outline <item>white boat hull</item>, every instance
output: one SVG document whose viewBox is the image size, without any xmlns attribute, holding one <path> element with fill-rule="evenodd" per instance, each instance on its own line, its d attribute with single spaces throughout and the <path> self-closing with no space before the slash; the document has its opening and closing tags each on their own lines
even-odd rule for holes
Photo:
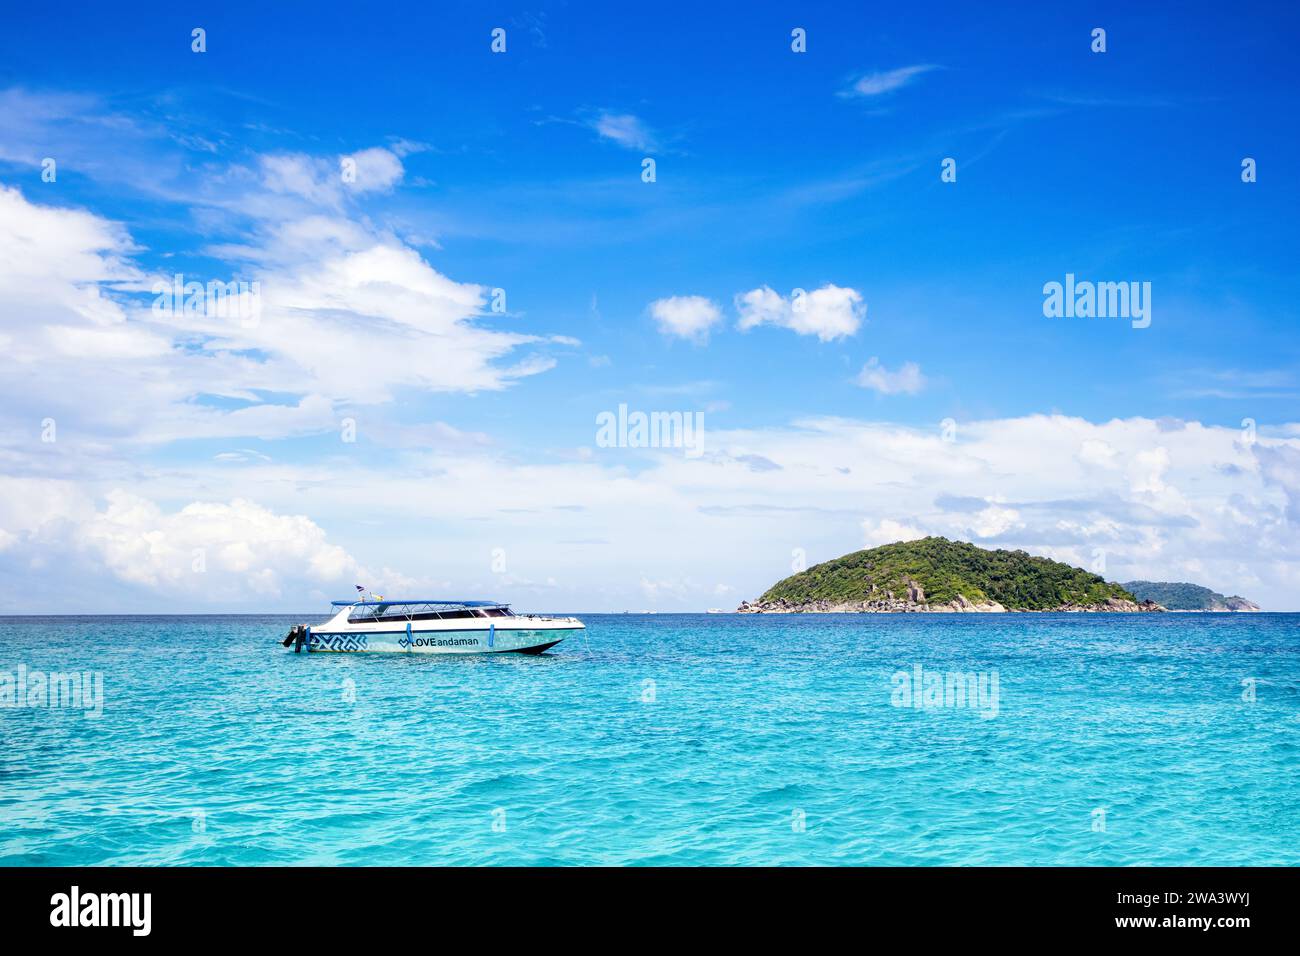
<svg viewBox="0 0 1300 956">
<path fill-rule="evenodd" d="M 541 653 L 583 628 L 569 628 L 469 630 L 462 631 L 440 630 L 436 631 L 388 632 L 354 630 L 342 632 L 310 630 L 303 649 L 311 653 L 366 653 L 445 654 L 505 653 L 510 652 Z"/>
</svg>

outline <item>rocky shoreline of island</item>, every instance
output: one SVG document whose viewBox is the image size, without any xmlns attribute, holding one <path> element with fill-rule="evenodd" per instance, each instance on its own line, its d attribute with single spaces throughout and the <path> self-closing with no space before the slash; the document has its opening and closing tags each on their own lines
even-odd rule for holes
<svg viewBox="0 0 1300 956">
<path fill-rule="evenodd" d="M 891 597 L 857 602 L 833 602 L 823 600 L 796 604 L 784 600 L 768 601 L 742 602 L 735 613 L 776 614 L 817 613 L 1137 613 L 1166 612 L 1165 608 L 1151 601 L 1136 602 L 1118 598 L 1109 598 L 1103 602 L 1088 604 L 1066 603 L 1055 607 L 1038 609 L 1008 608 L 997 602 L 973 603 L 961 595 L 948 602 L 934 603 Z"/>
</svg>

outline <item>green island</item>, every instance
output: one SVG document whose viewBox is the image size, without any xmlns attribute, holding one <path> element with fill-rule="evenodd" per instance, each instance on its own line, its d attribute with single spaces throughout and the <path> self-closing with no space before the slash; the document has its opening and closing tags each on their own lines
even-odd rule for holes
<svg viewBox="0 0 1300 956">
<path fill-rule="evenodd" d="M 1259 605 L 1238 595 L 1226 596 L 1209 588 L 1186 582 L 1131 581 L 1122 585 L 1140 600 L 1151 600 L 1170 610 L 1185 611 L 1260 611 Z"/>
<path fill-rule="evenodd" d="M 1083 569 L 1018 550 L 991 550 L 941 537 L 928 537 L 917 540 L 898 542 L 856 552 L 809 567 L 774 584 L 756 602 L 743 602 L 738 610 L 743 613 L 850 612 L 900 612 L 1105 611 L 1132 612 L 1165 610 L 1158 602 L 1140 600 L 1126 588 Z"/>
</svg>

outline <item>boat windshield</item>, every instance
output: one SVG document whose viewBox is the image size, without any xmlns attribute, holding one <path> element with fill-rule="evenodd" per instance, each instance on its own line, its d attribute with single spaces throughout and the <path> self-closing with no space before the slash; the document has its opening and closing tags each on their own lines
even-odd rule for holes
<svg viewBox="0 0 1300 956">
<path fill-rule="evenodd" d="M 506 606 L 491 606 L 486 608 L 459 606 L 449 603 L 428 603 L 424 604 L 402 603 L 377 603 L 359 604 L 351 607 L 348 618 L 349 623 L 418 621 L 425 620 L 448 620 L 478 617 L 508 617 L 514 615 Z"/>
</svg>

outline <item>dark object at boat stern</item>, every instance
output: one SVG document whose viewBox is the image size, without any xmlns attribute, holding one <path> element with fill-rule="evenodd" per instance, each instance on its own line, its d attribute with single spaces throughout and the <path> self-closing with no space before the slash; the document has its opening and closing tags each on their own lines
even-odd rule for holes
<svg viewBox="0 0 1300 956">
<path fill-rule="evenodd" d="M 287 648 L 293 643 L 295 653 L 300 653 L 307 636 L 307 629 L 305 625 L 298 624 L 293 626 L 288 634 L 282 642 L 282 646 Z"/>
</svg>

